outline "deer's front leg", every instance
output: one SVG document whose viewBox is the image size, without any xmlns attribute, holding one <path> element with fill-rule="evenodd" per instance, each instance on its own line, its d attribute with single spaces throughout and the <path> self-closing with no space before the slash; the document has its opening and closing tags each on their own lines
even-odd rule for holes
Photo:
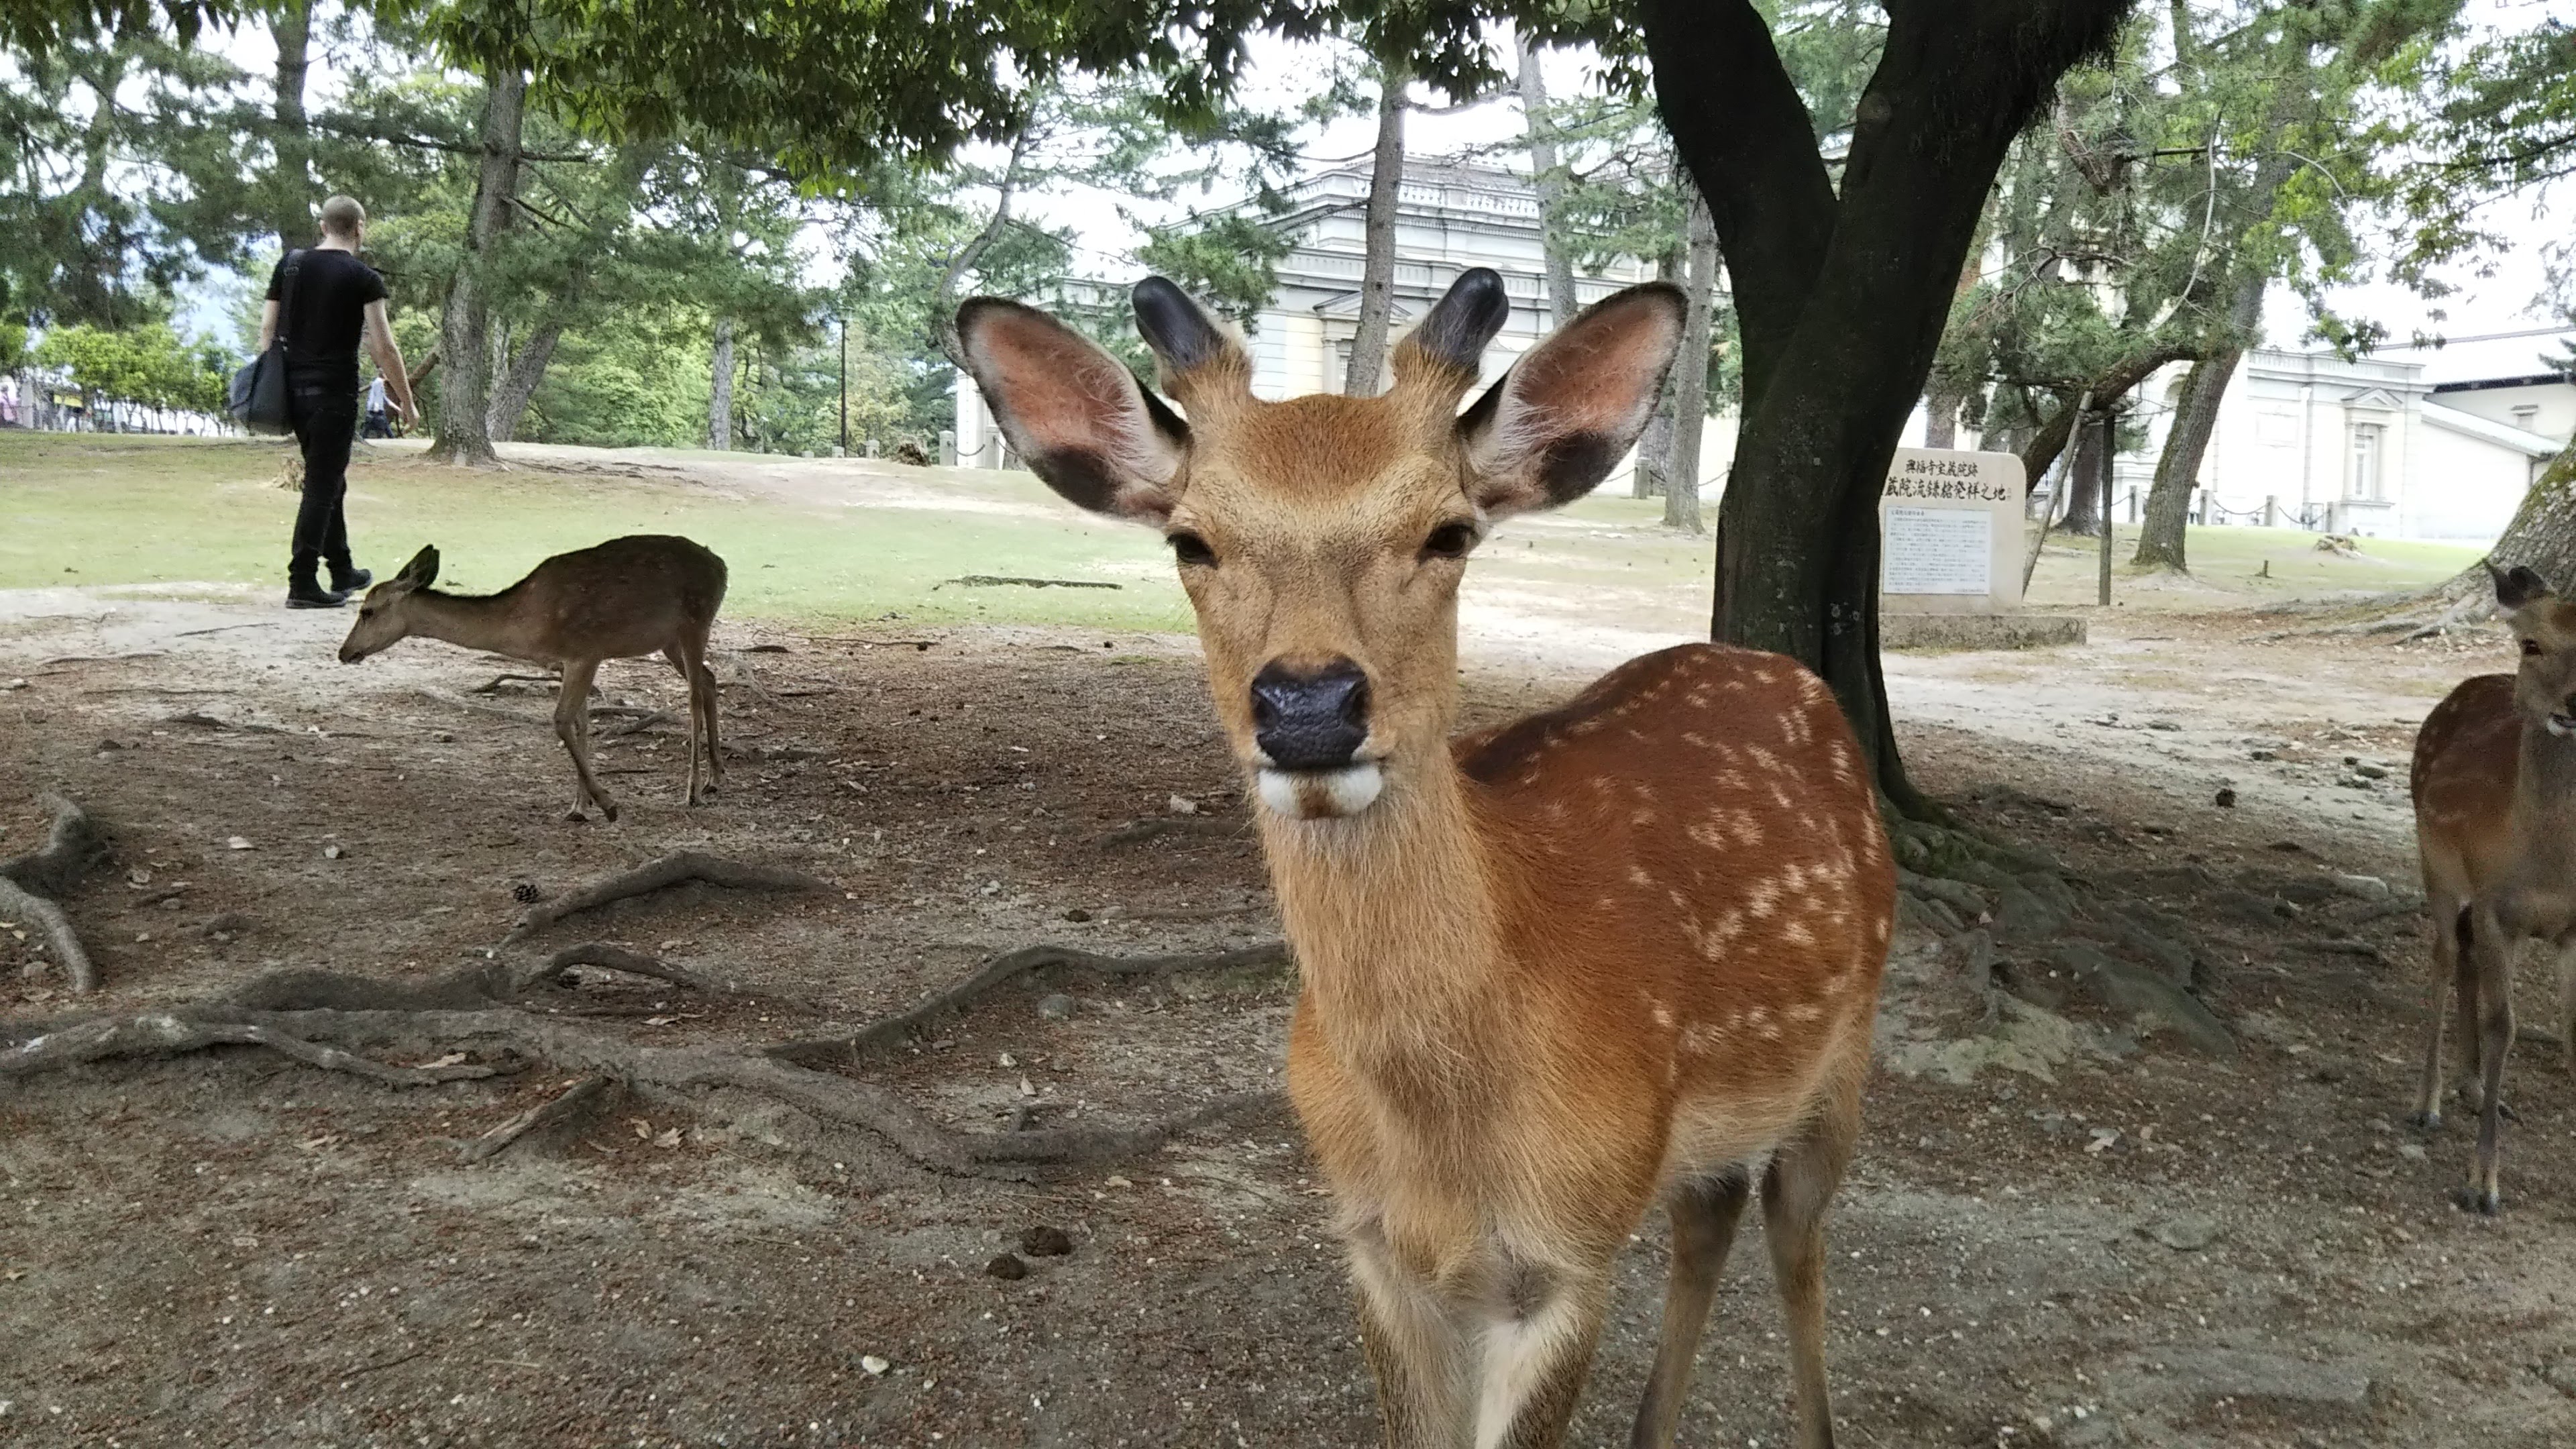
<svg viewBox="0 0 2576 1449">
<path fill-rule="evenodd" d="M 555 727 L 576 769 L 576 796 L 567 818 L 585 819 L 585 803 L 595 803 L 611 823 L 618 819 L 618 808 L 609 795 L 597 784 L 591 765 L 587 708 L 598 661 L 576 661 L 565 664 L 555 711 Z"/>
<path fill-rule="evenodd" d="M 2501 1131 L 2506 1112 L 2502 1096 L 2506 1065 L 2515 1032 L 2511 995 L 2511 971 L 2519 932 L 2495 909 L 2482 906 L 2474 911 L 2471 936 L 2465 956 L 2481 996 L 2474 1031 L 2480 1057 L 2480 1115 L 2475 1169 L 2469 1186 L 2454 1197 L 2461 1208 L 2491 1216 L 2501 1212 L 2500 1173 Z"/>
<path fill-rule="evenodd" d="M 1500 1260 L 1479 1316 L 1483 1319 L 1478 1343 L 1474 1449 L 1555 1449 L 1562 1444 L 1600 1335 L 1609 1292 L 1609 1265 L 1547 1266 L 1505 1258 Z"/>
<path fill-rule="evenodd" d="M 1386 1449 L 1464 1449 L 1468 1403 L 1467 1344 L 1453 1305 L 1434 1282 L 1402 1265 L 1373 1224 L 1350 1234 L 1348 1244 L 1364 1349 L 1376 1382 Z"/>
</svg>

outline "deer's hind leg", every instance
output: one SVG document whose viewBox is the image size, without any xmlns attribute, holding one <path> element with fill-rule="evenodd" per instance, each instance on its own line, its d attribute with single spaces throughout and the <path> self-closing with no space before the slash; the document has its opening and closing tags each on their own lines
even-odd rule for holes
<svg viewBox="0 0 2576 1449">
<path fill-rule="evenodd" d="M 1780 1146 L 1762 1180 L 1765 1233 L 1788 1326 L 1798 1444 L 1801 1449 L 1833 1449 L 1834 1434 L 1825 1358 L 1825 1215 L 1851 1156 L 1859 1125 L 1859 1082 L 1856 1078 L 1832 1086 L 1822 1108 L 1800 1136 Z"/>
<path fill-rule="evenodd" d="M 1751 1190 L 1750 1176 L 1739 1165 L 1714 1178 L 1680 1184 L 1672 1192 L 1668 1206 L 1672 1230 L 1672 1246 L 1659 1344 L 1646 1392 L 1630 1435 L 1631 1449 L 1671 1449 L 1700 1342 L 1718 1281 Z"/>
<path fill-rule="evenodd" d="M 2446 895 L 2436 894 L 2429 903 L 2432 919 L 2431 964 L 2426 1015 L 2424 1060 L 2414 1124 L 2431 1132 L 2443 1125 L 2445 1018 L 2455 987 L 2467 990 L 2471 984 L 2462 980 L 2464 939 L 2469 926 L 2464 904 Z M 2474 1012 L 2473 1000 L 2462 1002 L 2463 1036 L 2462 1050 L 2467 1061 L 2474 1064 L 2477 1048 L 2469 1024 Z"/>
<path fill-rule="evenodd" d="M 699 805 L 722 784 L 722 768 L 718 735 L 716 683 L 705 661 L 705 635 L 685 628 L 664 653 L 687 684 L 689 694 L 690 746 L 686 804 Z"/>
<path fill-rule="evenodd" d="M 564 662 L 555 713 L 555 727 L 574 764 L 577 780 L 575 798 L 566 818 L 586 819 L 586 806 L 595 803 L 610 823 L 618 820 L 618 806 L 597 782 L 592 768 L 588 724 L 588 708 L 593 680 L 600 660 L 576 660 Z"/>
</svg>

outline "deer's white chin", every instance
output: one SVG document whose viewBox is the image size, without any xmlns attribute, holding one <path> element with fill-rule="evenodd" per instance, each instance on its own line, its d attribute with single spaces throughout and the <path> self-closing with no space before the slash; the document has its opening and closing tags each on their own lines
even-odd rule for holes
<svg viewBox="0 0 2576 1449">
<path fill-rule="evenodd" d="M 1374 803 L 1382 792 L 1384 781 L 1382 769 L 1375 761 L 1363 761 L 1330 770 L 1298 771 L 1264 768 L 1257 770 L 1257 783 L 1260 800 L 1273 812 L 1289 819 L 1331 819 L 1357 815 Z"/>
</svg>

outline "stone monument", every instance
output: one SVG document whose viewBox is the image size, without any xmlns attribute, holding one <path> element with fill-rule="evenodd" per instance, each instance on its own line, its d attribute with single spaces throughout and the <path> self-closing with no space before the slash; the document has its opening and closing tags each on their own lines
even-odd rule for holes
<svg viewBox="0 0 2576 1449">
<path fill-rule="evenodd" d="M 1886 648 L 2021 648 L 2083 641 L 2084 627 L 2080 617 L 2023 613 L 2026 481 L 2020 459 L 2011 453 L 1899 448 L 1893 456 L 1881 502 L 1881 643 Z"/>
</svg>

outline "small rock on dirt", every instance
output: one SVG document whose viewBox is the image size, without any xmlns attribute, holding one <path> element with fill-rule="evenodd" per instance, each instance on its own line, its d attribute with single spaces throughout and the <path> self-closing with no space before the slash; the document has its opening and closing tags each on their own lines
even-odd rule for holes
<svg viewBox="0 0 2576 1449">
<path fill-rule="evenodd" d="M 2218 1226 L 2212 1218 L 2196 1214 L 2184 1214 L 2153 1224 L 2148 1233 L 2156 1241 L 2176 1251 L 2198 1251 L 2210 1245 L 2218 1235 Z"/>
<path fill-rule="evenodd" d="M 1073 998 L 1062 993 L 1050 993 L 1040 998 L 1036 1004 L 1036 1012 L 1043 1019 L 1053 1021 L 1069 1020 L 1075 1013 L 1076 1004 Z"/>
<path fill-rule="evenodd" d="M 985 1266 L 985 1273 L 991 1277 L 1008 1281 L 1016 1281 L 1026 1278 L 1029 1272 L 1028 1265 L 1017 1255 L 1007 1252 L 994 1256 Z"/>
<path fill-rule="evenodd" d="M 1062 917 L 1069 922 L 1078 923 L 1088 922 L 1093 919 L 1093 913 L 1087 909 L 1079 907 L 1066 909 Z"/>
<path fill-rule="evenodd" d="M 1024 1230 L 1020 1239 L 1021 1250 L 1033 1257 L 1062 1256 L 1070 1254 L 1073 1250 L 1072 1239 L 1063 1229 L 1051 1226 L 1039 1225 Z"/>
<path fill-rule="evenodd" d="M 2337 874 L 2334 878 L 2335 885 L 2353 898 L 2372 903 L 2385 903 L 2392 899 L 2393 891 L 2386 881 L 2376 876 L 2352 874 Z"/>
<path fill-rule="evenodd" d="M 2216 791 L 2214 798 L 2214 805 L 2219 808 L 2234 808 L 2238 800 L 2237 792 L 2233 789 L 2223 787 Z"/>
</svg>

